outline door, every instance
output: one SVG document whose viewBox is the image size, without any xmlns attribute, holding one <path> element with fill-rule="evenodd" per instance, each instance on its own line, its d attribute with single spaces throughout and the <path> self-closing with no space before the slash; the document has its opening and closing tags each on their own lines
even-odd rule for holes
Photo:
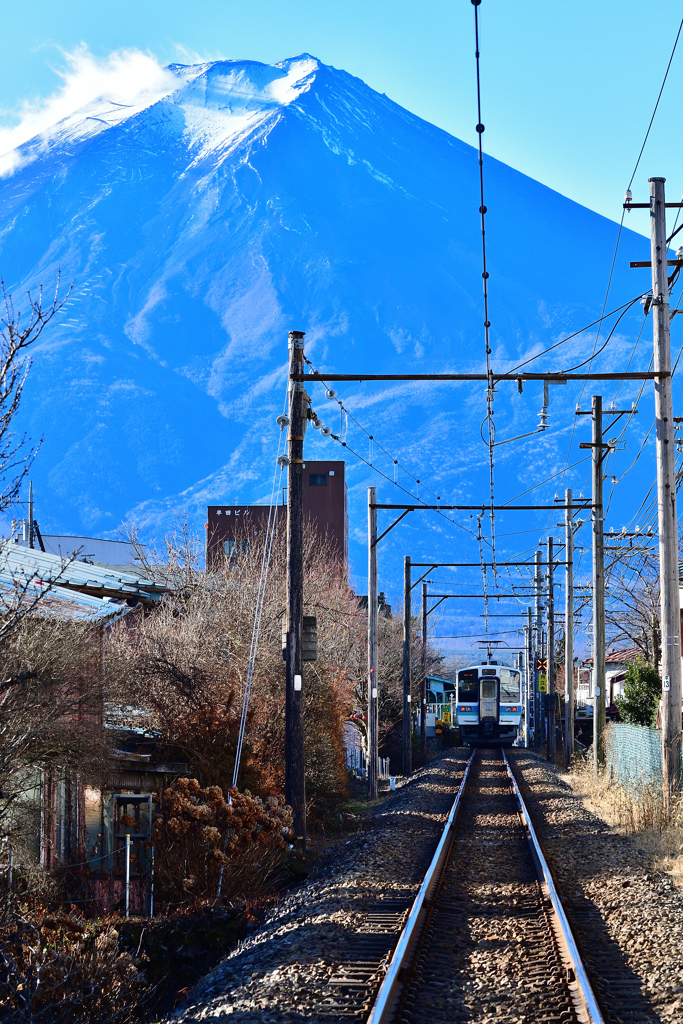
<svg viewBox="0 0 683 1024">
<path fill-rule="evenodd" d="M 493 677 L 481 677 L 480 682 L 479 718 L 480 722 L 488 720 L 498 721 L 498 692 L 499 682 L 497 678 Z"/>
</svg>

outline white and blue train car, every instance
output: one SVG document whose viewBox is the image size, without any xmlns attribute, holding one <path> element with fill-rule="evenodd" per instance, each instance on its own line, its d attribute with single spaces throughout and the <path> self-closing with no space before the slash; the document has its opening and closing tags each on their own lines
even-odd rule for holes
<svg viewBox="0 0 683 1024">
<path fill-rule="evenodd" d="M 470 746 L 481 745 L 511 745 L 517 738 L 522 717 L 522 685 L 521 672 L 511 667 L 491 663 L 468 667 L 458 671 L 456 717 L 463 743 Z"/>
</svg>

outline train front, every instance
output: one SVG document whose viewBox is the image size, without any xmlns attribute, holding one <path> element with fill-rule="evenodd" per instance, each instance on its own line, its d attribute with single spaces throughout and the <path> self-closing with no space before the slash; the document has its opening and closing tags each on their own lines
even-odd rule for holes
<svg viewBox="0 0 683 1024">
<path fill-rule="evenodd" d="M 517 737 L 522 714 L 521 674 L 519 670 L 506 666 L 490 663 L 461 669 L 458 673 L 457 708 L 457 720 L 463 743 L 470 746 L 479 745 L 510 746 Z"/>
</svg>

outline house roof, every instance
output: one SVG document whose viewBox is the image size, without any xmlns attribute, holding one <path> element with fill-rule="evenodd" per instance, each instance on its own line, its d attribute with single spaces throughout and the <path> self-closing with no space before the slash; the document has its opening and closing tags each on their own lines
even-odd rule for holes
<svg viewBox="0 0 683 1024">
<path fill-rule="evenodd" d="M 636 647 L 624 649 L 608 651 L 605 655 L 605 665 L 612 665 L 625 664 L 636 659 L 637 657 L 642 656 L 642 651 Z M 580 662 L 583 665 L 593 665 L 593 660 L 592 655 Z"/>
<path fill-rule="evenodd" d="M 120 567 L 75 560 L 70 561 L 54 554 L 24 547 L 8 540 L 0 545 L 0 576 L 8 579 L 11 585 L 18 583 L 24 586 L 28 581 L 37 586 L 53 584 L 53 593 L 63 589 L 89 596 L 100 598 L 153 604 L 159 601 L 166 589 L 163 583 L 145 576 L 132 569 L 123 571 Z"/>
<path fill-rule="evenodd" d="M 56 586 L 47 591 L 33 610 L 33 614 L 47 616 L 65 620 L 81 620 L 110 624 L 133 609 L 125 602 L 119 603 L 109 598 L 102 598 Z M 44 591 L 46 585 L 40 582 L 18 583 L 24 591 L 26 601 L 30 603 Z M 15 590 L 18 582 L 16 575 L 0 572 L 0 591 L 10 592 Z"/>
</svg>

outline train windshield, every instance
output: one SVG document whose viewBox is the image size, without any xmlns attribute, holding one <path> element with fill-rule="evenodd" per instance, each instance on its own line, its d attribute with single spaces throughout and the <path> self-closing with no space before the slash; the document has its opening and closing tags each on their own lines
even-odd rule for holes
<svg viewBox="0 0 683 1024">
<path fill-rule="evenodd" d="M 520 675 L 519 671 L 507 668 L 501 666 L 499 670 L 500 682 L 500 699 L 501 703 L 519 703 L 521 698 L 520 689 Z"/>
<path fill-rule="evenodd" d="M 482 678 L 480 687 L 481 691 L 481 699 L 496 699 L 497 680 L 494 678 Z"/>
<path fill-rule="evenodd" d="M 479 698 L 478 668 L 466 669 L 458 673 L 458 701 L 465 703 L 477 703 Z"/>
</svg>

